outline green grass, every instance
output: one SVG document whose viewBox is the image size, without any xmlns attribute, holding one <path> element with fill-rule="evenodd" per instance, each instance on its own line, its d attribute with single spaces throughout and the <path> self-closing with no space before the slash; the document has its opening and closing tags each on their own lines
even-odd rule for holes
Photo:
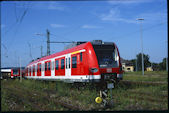
<svg viewBox="0 0 169 113">
<path fill-rule="evenodd" d="M 59 81 L 49 81 L 31 80 L 27 80 L 23 79 L 21 83 L 18 79 L 13 80 L 1 80 L 1 105 L 2 111 L 65 111 L 70 110 L 57 103 L 57 101 L 63 101 L 72 104 L 72 105 L 81 107 L 84 110 L 90 110 L 99 108 L 100 104 L 95 104 L 95 97 L 99 96 L 99 92 L 98 88 L 93 86 L 94 85 L 90 83 L 86 84 L 76 84 L 66 83 Z M 145 72 L 144 76 L 141 75 L 141 72 L 136 72 L 132 73 L 124 73 L 124 80 L 137 81 L 165 82 L 165 84 L 154 85 L 134 84 L 127 85 L 120 81 L 113 90 L 113 95 L 114 107 L 105 109 L 104 110 L 108 111 L 119 110 L 117 111 L 126 110 L 168 110 L 168 84 L 166 84 L 168 77 L 168 73 L 164 72 Z"/>
<path fill-rule="evenodd" d="M 160 72 L 155 72 L 157 71 L 153 72 L 145 72 L 145 75 L 142 75 L 142 72 L 128 72 L 124 73 L 123 78 L 124 80 L 139 81 L 143 81 L 158 82 L 168 82 L 168 76 L 167 72 L 162 72 L 164 71 Z"/>
</svg>

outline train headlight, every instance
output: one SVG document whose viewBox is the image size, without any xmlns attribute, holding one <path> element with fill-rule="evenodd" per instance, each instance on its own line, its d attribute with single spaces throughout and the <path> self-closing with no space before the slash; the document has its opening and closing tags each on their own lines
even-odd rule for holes
<svg viewBox="0 0 169 113">
<path fill-rule="evenodd" d="M 93 73 L 98 72 L 98 69 L 96 68 L 92 68 L 89 70 Z"/>
</svg>

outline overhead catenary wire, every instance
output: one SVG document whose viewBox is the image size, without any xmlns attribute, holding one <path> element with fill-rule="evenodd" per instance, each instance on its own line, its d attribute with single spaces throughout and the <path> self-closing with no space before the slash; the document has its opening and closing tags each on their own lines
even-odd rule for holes
<svg viewBox="0 0 169 113">
<path fill-rule="evenodd" d="M 15 14 L 16 22 L 18 22 L 18 20 L 16 8 L 16 3 L 13 4 L 15 5 L 14 8 L 15 6 L 14 12 L 15 10 Z"/>
<path fill-rule="evenodd" d="M 21 16 L 18 17 L 16 11 L 17 13 L 16 8 L 16 2 L 14 5 L 14 12 L 16 20 L 14 23 L 9 26 L 9 30 L 8 28 L 5 32 L 4 30 L 4 34 L 5 36 L 8 32 L 12 31 L 12 30 L 17 24 L 21 24 L 22 20 L 23 22 L 24 17 L 28 11 L 28 9 L 32 7 L 32 5 L 28 6 L 27 7 L 23 12 L 21 15 Z"/>
<path fill-rule="evenodd" d="M 11 25 L 12 26 L 8 28 L 10 29 L 8 29 L 4 32 L 4 36 L 5 35 L 15 27 L 16 24 L 17 26 L 16 30 L 15 28 L 15 33 L 13 37 L 13 41 L 12 39 L 9 45 L 11 45 L 7 48 L 10 49 L 8 48 L 12 47 L 12 43 L 13 45 L 16 38 L 15 37 L 18 30 L 25 16 L 28 11 L 29 8 L 31 8 L 31 6 L 28 6 L 31 4 L 29 4 L 25 10 L 24 11 L 22 15 L 21 15 L 19 19 L 18 17 L 18 21 L 17 21 Z M 14 13 L 16 14 L 15 11 L 16 9 L 14 9 Z M 16 3 L 14 7 L 15 8 L 16 8 Z M 24 5 L 24 4 L 23 3 L 23 5 Z"/>
<path fill-rule="evenodd" d="M 51 33 L 49 34 L 55 36 L 55 38 L 60 37 L 61 37 L 61 39 L 69 40 L 70 42 L 74 42 L 74 41 L 66 38 L 62 36 Z"/>
</svg>

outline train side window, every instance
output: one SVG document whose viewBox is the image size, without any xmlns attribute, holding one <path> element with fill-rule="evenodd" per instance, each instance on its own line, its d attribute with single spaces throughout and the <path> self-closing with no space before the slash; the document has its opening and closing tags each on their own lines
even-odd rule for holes
<svg viewBox="0 0 169 113">
<path fill-rule="evenodd" d="M 80 54 L 80 60 L 82 63 L 82 51 Z"/>
<path fill-rule="evenodd" d="M 57 71 L 59 68 L 59 61 L 57 60 L 56 59 L 55 64 L 56 67 L 55 67 Z"/>
<path fill-rule="evenodd" d="M 41 72 L 41 64 L 39 64 L 39 69 Z"/>
<path fill-rule="evenodd" d="M 25 72 L 27 77 L 27 75 L 28 69 L 26 67 L 25 71 L 26 70 Z"/>
<path fill-rule="evenodd" d="M 31 72 L 33 72 L 33 66 L 31 66 Z"/>
<path fill-rule="evenodd" d="M 51 62 L 48 62 L 48 70 L 50 70 L 51 66 L 51 64 L 50 66 Z"/>
<path fill-rule="evenodd" d="M 64 69 L 64 59 L 61 59 L 61 69 Z"/>
<path fill-rule="evenodd" d="M 29 67 L 29 72 L 31 77 L 31 67 Z"/>
<path fill-rule="evenodd" d="M 37 65 L 35 65 L 35 72 L 37 72 Z"/>
<path fill-rule="evenodd" d="M 75 57 L 72 57 L 72 68 L 77 68 L 77 56 L 73 56 Z"/>
<path fill-rule="evenodd" d="M 47 71 L 47 61 L 45 64 L 45 71 Z"/>
<path fill-rule="evenodd" d="M 34 65 L 33 67 L 33 73 L 34 71 Z"/>
<path fill-rule="evenodd" d="M 66 70 L 67 68 L 67 57 L 66 59 Z"/>
<path fill-rule="evenodd" d="M 70 68 L 70 56 L 69 58 L 69 70 Z"/>
</svg>

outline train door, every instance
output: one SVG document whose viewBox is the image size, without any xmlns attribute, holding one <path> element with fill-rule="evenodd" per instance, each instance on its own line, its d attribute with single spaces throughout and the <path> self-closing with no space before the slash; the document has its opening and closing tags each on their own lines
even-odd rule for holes
<svg viewBox="0 0 169 113">
<path fill-rule="evenodd" d="M 35 76 L 35 65 L 33 65 L 33 76 Z"/>
<path fill-rule="evenodd" d="M 46 61 L 45 64 L 45 76 L 51 76 L 51 61 Z"/>
<path fill-rule="evenodd" d="M 70 76 L 71 78 L 71 54 L 67 54 L 66 57 L 66 62 L 65 60 L 66 65 L 65 63 L 65 68 L 66 72 L 65 70 L 65 76 L 69 78 Z"/>
<path fill-rule="evenodd" d="M 31 66 L 29 66 L 29 76 L 31 76 Z"/>
<path fill-rule="evenodd" d="M 41 63 L 38 63 L 37 74 L 37 76 L 41 76 Z"/>
</svg>

